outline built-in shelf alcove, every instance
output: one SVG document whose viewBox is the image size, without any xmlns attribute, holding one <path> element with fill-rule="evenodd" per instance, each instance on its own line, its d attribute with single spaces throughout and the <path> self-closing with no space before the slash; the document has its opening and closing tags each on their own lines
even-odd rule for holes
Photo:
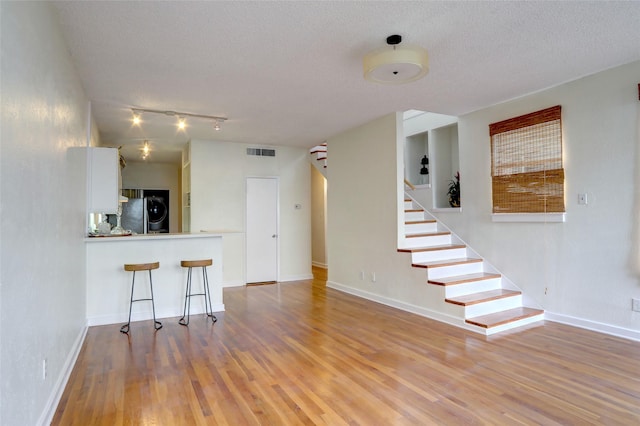
<svg viewBox="0 0 640 426">
<path fill-rule="evenodd" d="M 448 189 L 449 185 L 459 170 L 458 131 L 458 117 L 414 110 L 404 112 L 404 133 L 405 138 L 404 151 L 404 162 L 405 178 L 421 192 L 428 191 L 429 195 L 423 194 L 429 201 L 425 207 L 437 209 L 453 208 L 449 204 Z"/>
</svg>

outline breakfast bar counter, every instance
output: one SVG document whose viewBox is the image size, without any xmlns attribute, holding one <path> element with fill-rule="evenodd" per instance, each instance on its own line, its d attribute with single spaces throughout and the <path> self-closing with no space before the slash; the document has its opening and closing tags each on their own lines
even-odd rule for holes
<svg viewBox="0 0 640 426">
<path fill-rule="evenodd" d="M 99 236 L 86 238 L 87 266 L 86 274 L 87 294 L 87 317 L 89 326 L 127 322 L 131 292 L 132 273 L 124 271 L 123 264 L 160 262 L 160 268 L 152 271 L 156 318 L 165 318 L 182 316 L 186 283 L 187 269 L 180 266 L 181 260 L 213 259 L 213 265 L 207 268 L 211 295 L 211 300 L 214 312 L 225 311 L 222 296 L 222 234 L 204 233 L 164 234 L 151 234 L 120 236 Z M 152 320 L 151 302 L 133 303 L 131 321 Z M 135 298 L 149 297 L 148 273 L 138 273 L 136 279 Z M 205 313 L 204 297 L 194 297 L 191 304 L 191 315 Z M 193 289 L 197 290 L 202 288 L 202 274 L 198 268 L 193 271 Z"/>
</svg>

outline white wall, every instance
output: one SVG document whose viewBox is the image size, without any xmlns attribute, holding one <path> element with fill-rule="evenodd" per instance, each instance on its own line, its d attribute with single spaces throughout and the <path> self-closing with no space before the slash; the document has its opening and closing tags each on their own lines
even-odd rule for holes
<svg viewBox="0 0 640 426">
<path fill-rule="evenodd" d="M 430 310 L 442 302 L 428 296 L 425 271 L 410 267 L 411 262 L 409 254 L 397 252 L 399 224 L 398 218 L 403 216 L 403 150 L 402 119 L 401 114 L 393 113 L 327 140 L 331 159 L 327 171 L 327 206 L 328 286 L 393 305 L 416 305 Z M 367 161 L 362 161 L 364 154 Z"/>
<path fill-rule="evenodd" d="M 191 232 L 209 230 L 236 233 L 223 236 L 224 286 L 245 285 L 245 228 L 246 178 L 253 176 L 274 176 L 279 178 L 279 218 L 280 222 L 279 239 L 279 280 L 286 281 L 311 277 L 311 223 L 310 180 L 308 154 L 306 149 L 280 146 L 270 147 L 276 150 L 276 157 L 247 156 L 246 148 L 261 146 L 227 142 L 191 140 Z M 295 210 L 295 204 L 301 204 L 303 209 Z"/>
<path fill-rule="evenodd" d="M 326 179 L 318 170 L 314 165 L 310 165 L 311 181 L 311 204 L 312 226 L 312 263 L 316 266 L 327 268 L 326 245 L 326 231 L 325 226 L 326 218 L 325 214 L 326 210 Z"/>
<path fill-rule="evenodd" d="M 73 354 L 85 331 L 85 269 L 86 173 L 82 158 L 76 158 L 69 148 L 86 146 L 86 137 L 88 104 L 74 67 L 62 39 L 55 15 L 48 4 L 41 2 L 1 2 L 1 107 L 2 111 L 0 183 L 1 187 L 0 348 L 0 425 L 32 425 L 49 419 L 49 408 L 55 409 L 55 393 L 73 359 Z M 43 359 L 47 359 L 47 376 L 43 379 Z"/>
<path fill-rule="evenodd" d="M 634 210 L 634 180 L 639 156 L 636 129 L 640 61 L 460 117 L 458 126 L 462 201 L 462 211 L 458 213 L 435 213 L 442 221 L 547 311 L 547 318 L 633 338 L 640 338 L 640 313 L 631 311 L 631 297 L 640 298 L 640 284 L 631 267 L 632 239 L 640 211 Z M 396 170 L 402 166 L 394 149 L 394 116 L 388 116 L 330 139 L 331 164 L 328 170 L 328 213 L 329 285 L 376 300 L 424 313 L 434 308 L 431 288 L 424 283 L 425 276 L 407 272 L 409 261 L 397 253 L 396 231 L 401 232 L 394 203 L 396 199 Z M 558 104 L 562 105 L 563 136 L 566 182 L 567 223 L 492 223 L 491 217 L 490 140 L 487 127 L 491 123 Z M 577 205 L 577 193 L 588 193 L 589 205 Z M 377 271 L 377 281 L 372 284 L 370 274 Z M 367 153 L 368 162 L 360 161 L 363 152 Z M 365 280 L 360 279 L 360 271 L 365 271 Z"/>
<path fill-rule="evenodd" d="M 631 240 L 632 230 L 640 212 L 634 210 L 634 192 L 635 160 L 638 148 L 636 137 L 636 112 L 639 103 L 637 86 L 640 81 L 640 62 L 636 62 L 460 117 L 459 130 L 462 206 L 462 213 L 441 215 L 442 219 L 475 249 L 545 308 L 550 318 L 578 323 L 585 319 L 584 326 L 595 327 L 600 323 L 619 329 L 611 331 L 625 335 L 628 329 L 640 334 L 640 313 L 631 311 L 631 297 L 640 297 L 640 285 L 630 268 Z M 490 138 L 488 124 L 560 104 L 562 108 L 563 143 L 565 176 L 566 223 L 491 223 Z M 587 193 L 589 204 L 585 206 L 577 204 L 577 193 Z"/>
<path fill-rule="evenodd" d="M 180 183 L 181 175 L 181 166 L 176 164 L 132 162 L 127 162 L 126 166 L 122 171 L 123 188 L 156 189 L 170 190 L 169 219 L 169 231 L 172 233 L 179 232 L 181 220 L 181 187 Z"/>
</svg>

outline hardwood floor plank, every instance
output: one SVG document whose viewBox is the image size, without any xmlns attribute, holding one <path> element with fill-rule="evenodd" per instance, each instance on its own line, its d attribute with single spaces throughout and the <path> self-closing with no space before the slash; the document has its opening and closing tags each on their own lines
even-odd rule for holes
<svg viewBox="0 0 640 426">
<path fill-rule="evenodd" d="M 53 425 L 114 425 L 137 424 L 182 425 L 339 425 L 546 424 L 590 424 L 629 425 L 640 420 L 640 343 L 549 322 L 542 325 L 487 337 L 329 289 L 325 287 L 326 270 L 313 269 L 320 279 L 253 287 L 227 288 L 224 292 L 226 312 L 217 314 L 219 321 L 213 324 L 201 315 L 192 317 L 189 327 L 178 326 L 176 318 L 163 320 L 164 329 L 154 332 L 150 321 L 132 323 L 129 337 L 118 332 L 120 324 L 90 328 L 54 417 Z"/>
</svg>

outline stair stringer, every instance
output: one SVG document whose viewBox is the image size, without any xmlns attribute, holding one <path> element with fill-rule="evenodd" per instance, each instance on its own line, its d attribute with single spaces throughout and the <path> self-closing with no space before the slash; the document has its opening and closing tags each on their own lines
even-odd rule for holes
<svg viewBox="0 0 640 426">
<path fill-rule="evenodd" d="M 411 208 L 405 204 L 405 209 L 422 210 L 424 220 L 435 221 L 437 233 L 450 232 L 450 245 L 464 245 L 466 252 L 466 257 L 482 259 L 480 270 L 487 274 L 500 274 L 498 288 L 494 283 L 489 287 L 520 292 L 520 295 L 506 298 L 507 302 L 497 301 L 485 302 L 481 304 L 488 304 L 487 308 L 492 305 L 498 306 L 513 303 L 518 300 L 520 306 L 534 307 L 536 309 L 542 309 L 541 305 L 535 300 L 528 296 L 510 279 L 478 253 L 441 221 L 434 216 L 407 193 L 405 193 L 405 199 L 411 199 Z M 427 285 L 429 296 L 437 297 L 442 303 L 444 318 L 440 315 L 436 315 L 432 318 L 454 325 L 459 325 L 457 320 L 450 321 L 455 317 L 460 319 L 463 328 L 468 329 L 488 335 L 515 328 L 543 320 L 544 314 L 516 321 L 514 326 L 507 324 L 492 327 L 487 329 L 465 322 L 469 318 L 480 315 L 474 305 L 468 306 L 453 305 L 443 300 L 447 297 L 447 286 L 431 285 Z M 399 246 L 398 251 L 406 251 L 416 246 L 410 242 L 405 234 L 399 240 Z M 427 280 L 432 278 L 427 268 Z M 441 287 L 434 291 L 432 287 Z M 412 259 L 416 253 L 411 253 Z M 450 286 L 455 288 L 461 285 Z M 410 220 L 416 219 L 414 215 Z"/>
</svg>

